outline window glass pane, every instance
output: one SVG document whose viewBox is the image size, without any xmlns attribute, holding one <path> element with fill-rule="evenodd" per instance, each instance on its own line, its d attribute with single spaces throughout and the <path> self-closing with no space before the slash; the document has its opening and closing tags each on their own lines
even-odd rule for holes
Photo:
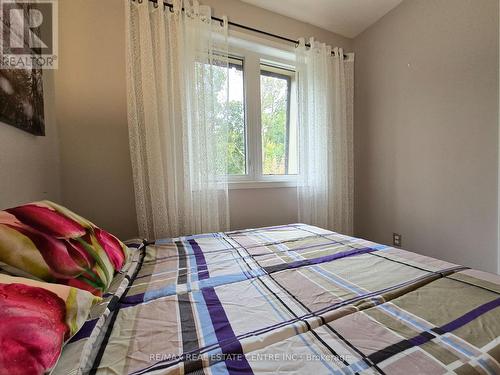
<svg viewBox="0 0 500 375">
<path fill-rule="evenodd" d="M 229 117 L 228 140 L 228 170 L 230 175 L 242 175 L 246 174 L 246 132 L 245 125 L 244 104 L 243 61 L 239 60 L 232 60 L 229 67 Z"/>
<path fill-rule="evenodd" d="M 245 126 L 244 103 L 243 68 L 243 61 L 238 59 L 230 58 L 229 71 L 221 67 L 212 70 L 213 78 L 213 83 L 215 86 L 215 92 L 218 92 L 215 103 L 217 116 L 221 116 L 220 121 L 223 121 L 225 107 L 228 109 L 228 124 L 227 133 L 223 130 L 219 144 L 220 152 L 226 152 L 227 160 L 227 170 L 229 175 L 246 175 L 246 131 Z"/>
<path fill-rule="evenodd" d="M 265 175 L 284 175 L 297 173 L 296 150 L 296 129 L 290 117 L 291 95 L 291 91 L 293 72 L 289 72 L 282 69 L 261 65 L 261 110 L 262 132 L 262 173 Z"/>
</svg>

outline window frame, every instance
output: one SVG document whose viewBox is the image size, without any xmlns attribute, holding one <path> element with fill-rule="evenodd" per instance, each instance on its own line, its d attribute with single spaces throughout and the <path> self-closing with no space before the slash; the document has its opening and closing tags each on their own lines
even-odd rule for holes
<svg viewBox="0 0 500 375">
<path fill-rule="evenodd" d="M 267 63 L 261 62 L 261 63 L 260 77 L 264 76 L 277 78 L 286 80 L 287 84 L 287 102 L 286 125 L 285 123 L 286 131 L 286 137 L 285 142 L 287 142 L 285 168 L 288 172 L 289 164 L 289 146 L 288 142 L 290 141 L 291 118 L 292 107 L 294 107 L 292 101 L 292 93 L 295 89 L 295 71 L 287 68 L 279 67 Z M 296 176 L 298 172 L 294 174 L 288 173 L 281 175 L 265 174 L 263 173 L 264 176 Z M 261 120 L 261 133 L 262 131 L 262 118 Z M 263 167 L 261 164 L 261 171 Z"/>
<path fill-rule="evenodd" d="M 233 58 L 243 60 L 243 90 L 245 129 L 246 155 L 246 175 L 227 175 L 228 184 L 230 189 L 239 189 L 285 187 L 295 187 L 297 183 L 297 179 L 298 175 L 267 175 L 263 174 L 262 162 L 262 134 L 261 111 L 261 90 L 260 86 L 261 76 L 261 65 L 265 65 L 286 71 L 290 78 L 291 101 L 295 93 L 296 83 L 295 62 L 275 55 L 271 56 L 261 52 L 236 46 L 231 46 L 229 55 Z M 291 109 L 293 105 L 289 102 Z M 290 121 L 289 115 L 287 120 Z"/>
</svg>

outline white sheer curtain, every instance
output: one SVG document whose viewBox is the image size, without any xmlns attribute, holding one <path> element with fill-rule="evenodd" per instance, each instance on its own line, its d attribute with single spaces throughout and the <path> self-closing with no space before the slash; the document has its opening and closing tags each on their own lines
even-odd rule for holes
<svg viewBox="0 0 500 375">
<path fill-rule="evenodd" d="M 298 192 L 299 221 L 347 234 L 352 234 L 353 226 L 353 61 L 344 61 L 342 48 L 333 48 L 310 39 L 311 48 L 306 48 L 304 39 L 301 39 L 296 52 L 298 88 L 298 114 L 300 171 L 297 188 Z"/>
<path fill-rule="evenodd" d="M 210 8 L 194 2 L 174 0 L 172 10 L 145 0 L 140 3 L 136 1 L 127 1 L 126 18 L 128 115 L 130 144 L 137 212 L 140 235 L 147 238 L 173 237 L 188 234 L 227 230 L 229 225 L 227 184 L 225 180 L 226 170 L 226 105 L 228 98 L 228 70 L 227 21 L 225 17 L 222 25 L 211 20 Z"/>
</svg>

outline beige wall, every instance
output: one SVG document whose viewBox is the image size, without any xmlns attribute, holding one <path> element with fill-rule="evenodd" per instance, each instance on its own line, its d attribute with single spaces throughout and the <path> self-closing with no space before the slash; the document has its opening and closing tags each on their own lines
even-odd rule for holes
<svg viewBox="0 0 500 375">
<path fill-rule="evenodd" d="M 231 190 L 229 195 L 230 201 L 231 229 L 239 229 L 295 223 L 298 221 L 297 216 L 297 194 L 295 188 L 261 188 L 257 189 L 239 189 Z"/>
<path fill-rule="evenodd" d="M 57 120 L 61 142 L 61 168 L 63 203 L 69 208 L 87 217 L 99 225 L 123 238 L 136 236 L 137 230 L 131 168 L 128 145 L 126 99 L 124 16 L 123 2 L 119 0 L 64 0 L 59 2 L 59 67 L 55 75 L 55 84 Z"/>
<path fill-rule="evenodd" d="M 37 137 L 13 127 L 0 123 L 0 209 L 6 208 L 32 201 L 45 199 L 60 200 L 60 184 L 58 138 L 54 117 L 53 76 L 51 71 L 45 71 L 43 75 L 44 85 L 44 108 L 46 127 L 46 137 Z"/>
<path fill-rule="evenodd" d="M 128 146 L 128 137 L 126 113 L 124 12 L 124 0 L 59 0 L 60 22 L 60 55 L 59 69 L 56 73 L 56 95 L 57 117 L 61 140 L 62 186 L 64 204 L 124 238 L 135 236 L 137 232 L 131 168 Z M 234 190 L 230 192 L 230 209 L 233 228 L 237 228 L 297 222 L 295 189 L 256 189 Z M 230 20 L 284 35 L 293 38 L 314 36 L 329 43 L 350 50 L 351 46 L 350 40 L 310 25 L 234 0 L 207 0 L 202 3 L 212 6 L 215 15 L 227 14 Z"/>
<path fill-rule="evenodd" d="M 497 263 L 498 89 L 498 0 L 407 0 L 355 39 L 355 147 L 356 227 L 357 235 L 384 243 L 390 243 L 393 231 L 403 235 L 403 248 L 481 269 L 495 272 Z"/>
</svg>

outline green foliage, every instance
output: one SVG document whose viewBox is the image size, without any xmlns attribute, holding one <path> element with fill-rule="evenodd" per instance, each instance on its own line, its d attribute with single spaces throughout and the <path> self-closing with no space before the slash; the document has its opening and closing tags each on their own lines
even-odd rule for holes
<svg viewBox="0 0 500 375">
<path fill-rule="evenodd" d="M 263 157 L 263 174 L 287 174 L 285 166 L 286 152 L 286 143 L 287 99 L 287 81 L 279 78 L 266 76 L 261 76 L 261 105 Z"/>
<path fill-rule="evenodd" d="M 244 114 L 243 102 L 238 101 L 229 101 L 228 122 L 228 137 L 227 152 L 228 174 L 233 175 L 240 175 L 245 174 L 246 155 L 245 148 L 245 137 Z"/>
</svg>

